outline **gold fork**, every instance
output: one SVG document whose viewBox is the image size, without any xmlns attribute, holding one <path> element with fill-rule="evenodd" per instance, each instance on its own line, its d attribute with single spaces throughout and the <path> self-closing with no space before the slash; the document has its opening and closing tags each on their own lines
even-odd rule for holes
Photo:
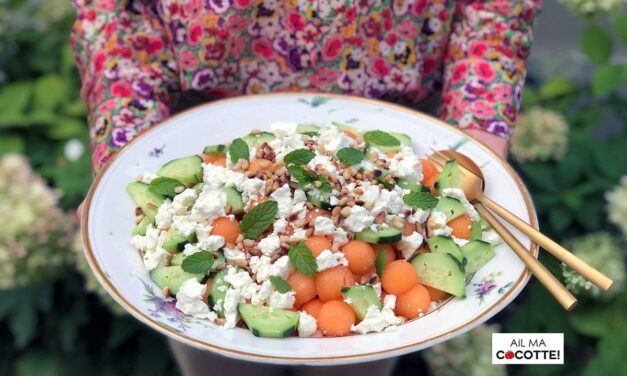
<svg viewBox="0 0 627 376">
<path fill-rule="evenodd" d="M 479 175 L 481 171 L 472 160 L 460 153 L 456 153 L 463 157 L 458 160 L 458 164 L 462 179 L 461 180 L 462 189 L 469 201 L 478 201 L 504 219 L 526 235 L 538 245 L 546 250 L 595 285 L 606 292 L 611 286 L 613 281 L 554 241 L 531 226 L 518 217 L 484 195 L 483 191 L 484 187 L 484 181 Z M 450 158 L 438 151 L 435 151 L 429 158 L 439 166 L 443 166 Z M 465 165 L 478 170 L 477 174 L 465 167 Z"/>
</svg>

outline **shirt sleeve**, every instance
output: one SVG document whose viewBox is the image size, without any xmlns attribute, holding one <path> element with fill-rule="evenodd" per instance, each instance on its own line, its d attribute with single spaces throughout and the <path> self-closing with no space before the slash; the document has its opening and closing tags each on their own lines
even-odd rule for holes
<svg viewBox="0 0 627 376">
<path fill-rule="evenodd" d="M 170 96 L 178 87 L 176 64 L 166 32 L 155 7 L 156 1 L 107 0 L 103 1 L 73 0 L 78 15 L 71 32 L 71 41 L 82 82 L 81 94 L 88 107 L 93 170 L 96 174 L 113 153 L 141 132 L 170 114 Z"/>
<path fill-rule="evenodd" d="M 458 2 L 449 43 L 444 60 L 443 96 L 440 118 L 461 128 L 483 130 L 509 140 L 512 134 L 523 88 L 526 70 L 526 62 L 532 42 L 532 24 L 542 5 L 542 0 L 499 0 L 481 1 L 467 0 Z"/>
</svg>

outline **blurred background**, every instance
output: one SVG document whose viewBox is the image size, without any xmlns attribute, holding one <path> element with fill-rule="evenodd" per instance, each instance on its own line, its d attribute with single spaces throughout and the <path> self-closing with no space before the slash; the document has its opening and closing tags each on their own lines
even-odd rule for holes
<svg viewBox="0 0 627 376">
<path fill-rule="evenodd" d="M 509 307 L 473 332 L 422 352 L 401 357 L 395 375 L 627 375 L 627 293 L 625 289 L 625 243 L 627 228 L 627 18 L 624 0 L 548 0 L 536 25 L 535 48 L 529 66 L 527 85 L 510 157 L 530 189 L 539 214 L 542 230 L 570 247 L 579 256 L 615 280 L 611 293 L 602 295 L 578 275 L 542 253 L 542 262 L 581 299 L 576 311 L 566 314 L 539 284 L 533 281 Z M 68 0 L 0 0 L 0 261 L 0 375 L 179 375 L 163 338 L 140 325 L 107 297 L 90 273 L 83 256 L 74 212 L 91 182 L 85 107 L 79 96 L 79 82 L 68 40 L 74 12 Z M 566 365 L 562 366 L 492 366 L 490 353 L 492 331 L 517 332 L 557 332 L 565 334 Z"/>
</svg>

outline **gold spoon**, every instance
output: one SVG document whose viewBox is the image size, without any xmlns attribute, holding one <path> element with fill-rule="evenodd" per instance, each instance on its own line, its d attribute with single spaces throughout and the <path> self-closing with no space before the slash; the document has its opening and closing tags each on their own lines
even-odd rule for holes
<svg viewBox="0 0 627 376">
<path fill-rule="evenodd" d="M 577 305 L 577 299 L 529 252 L 526 249 L 510 231 L 506 228 L 480 203 L 475 203 L 474 206 L 482 217 L 487 221 L 509 247 L 514 251 L 527 267 L 566 310 L 571 310 Z M 460 165 L 465 164 L 464 156 L 458 153 L 449 151 L 439 152 L 445 155 L 444 160 L 457 159 Z M 483 182 L 483 176 L 481 171 L 476 164 L 472 163 L 471 167 L 471 172 L 475 173 Z M 429 158 L 442 168 L 444 163 L 441 157 L 431 155 Z"/>
<path fill-rule="evenodd" d="M 487 197 L 483 193 L 485 182 L 481 169 L 468 157 L 458 152 L 452 151 L 444 151 L 445 156 L 439 155 L 437 151 L 434 156 L 442 161 L 442 158 L 446 160 L 452 157 L 458 161 L 458 164 L 463 176 L 462 181 L 462 187 L 464 192 L 470 201 L 479 201 L 486 207 L 511 224 L 541 247 L 605 292 L 614 284 L 612 280 L 600 272 L 545 235 L 540 232 L 509 211 Z"/>
</svg>

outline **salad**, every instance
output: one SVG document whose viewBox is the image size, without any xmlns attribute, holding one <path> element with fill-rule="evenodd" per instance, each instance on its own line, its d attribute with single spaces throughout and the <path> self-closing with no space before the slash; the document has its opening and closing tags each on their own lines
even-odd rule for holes
<svg viewBox="0 0 627 376">
<path fill-rule="evenodd" d="M 393 330 L 404 322 L 424 315 L 450 297 L 465 298 L 468 278 L 496 255 L 493 246 L 501 240 L 483 221 L 460 189 L 460 175 L 456 161 L 450 160 L 439 172 L 430 161 L 415 155 L 410 137 L 404 134 L 378 130 L 364 131 L 339 123 L 321 126 L 279 122 L 271 125 L 271 132 L 256 130 L 227 144 L 206 146 L 202 154 L 171 160 L 154 173 L 146 172 L 126 187 L 135 204 L 136 225 L 131 243 L 140 253 L 147 271 L 166 296 L 175 298 L 177 310 L 198 320 L 209 320 L 226 328 L 247 327 L 254 335 L 263 337 L 312 336 L 340 336 Z"/>
</svg>

